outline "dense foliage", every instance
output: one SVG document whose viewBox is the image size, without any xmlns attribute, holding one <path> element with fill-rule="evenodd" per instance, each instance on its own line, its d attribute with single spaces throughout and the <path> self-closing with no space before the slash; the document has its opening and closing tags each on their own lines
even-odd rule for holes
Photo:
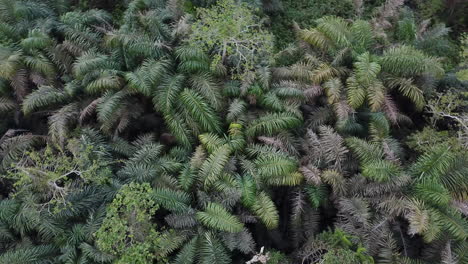
<svg viewBox="0 0 468 264">
<path fill-rule="evenodd" d="M 124 0 L 118 1 L 64 0 L 0 0 L 0 264 L 79 263 L 201 263 L 205 264 L 252 263 L 366 263 L 468 263 L 468 76 L 468 38 L 466 34 L 466 5 L 463 1 L 421 0 L 338 1 L 272 0 Z"/>
</svg>

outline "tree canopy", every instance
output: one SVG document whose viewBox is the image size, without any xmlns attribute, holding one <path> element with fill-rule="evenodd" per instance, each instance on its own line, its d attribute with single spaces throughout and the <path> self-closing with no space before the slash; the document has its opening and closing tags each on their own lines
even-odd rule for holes
<svg viewBox="0 0 468 264">
<path fill-rule="evenodd" d="M 381 0 L 377 1 L 233 0 L 0 0 L 0 264 L 110 264 L 191 263 L 214 264 L 359 263 L 363 264 L 468 263 L 468 164 L 467 65 L 466 7 L 463 1 Z"/>
</svg>

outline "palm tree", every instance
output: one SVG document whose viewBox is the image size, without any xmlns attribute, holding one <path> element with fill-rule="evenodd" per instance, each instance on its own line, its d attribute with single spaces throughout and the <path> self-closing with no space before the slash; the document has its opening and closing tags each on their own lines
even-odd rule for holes
<svg viewBox="0 0 468 264">
<path fill-rule="evenodd" d="M 230 63 L 222 63 L 189 41 L 194 18 L 184 11 L 191 8 L 173 0 L 129 0 L 124 12 L 111 14 L 102 10 L 71 10 L 60 0 L 0 0 L 0 115 L 0 130 L 12 127 L 0 140 L 0 263 L 140 263 L 157 262 L 186 263 L 235 263 L 263 257 L 272 263 L 413 263 L 413 258 L 430 263 L 464 263 L 466 259 L 466 149 L 454 141 L 441 142 L 425 148 L 412 148 L 405 137 L 407 133 L 396 125 L 412 122 L 406 115 L 412 109 L 422 109 L 436 79 L 443 73 L 443 54 L 449 52 L 446 27 L 417 23 L 412 14 L 397 12 L 403 1 L 388 1 L 371 22 L 323 16 L 312 29 L 295 28 L 299 42 L 274 57 L 254 57 L 262 62 L 251 66 L 239 79 Z M 265 9 L 278 4 L 274 1 L 261 1 Z M 213 1 L 196 1 L 208 8 Z M 398 19 L 393 27 L 387 22 Z"/>
<path fill-rule="evenodd" d="M 341 120 L 349 119 L 353 109 L 358 110 L 369 107 L 372 112 L 385 111 L 387 118 L 395 123 L 402 118 L 393 98 L 396 91 L 414 103 L 416 109 L 422 110 L 425 101 L 422 88 L 432 76 L 437 77 L 444 73 L 438 58 L 429 55 L 417 48 L 422 46 L 415 42 L 393 45 L 382 43 L 369 22 L 360 20 L 349 22 L 337 17 L 325 17 L 317 20 L 317 27 L 310 29 L 297 29 L 300 40 L 312 46 L 314 50 L 306 53 L 301 61 L 293 65 L 288 69 L 279 69 L 279 74 L 303 82 L 310 83 L 325 93 L 329 104 L 333 106 L 336 116 Z"/>
</svg>

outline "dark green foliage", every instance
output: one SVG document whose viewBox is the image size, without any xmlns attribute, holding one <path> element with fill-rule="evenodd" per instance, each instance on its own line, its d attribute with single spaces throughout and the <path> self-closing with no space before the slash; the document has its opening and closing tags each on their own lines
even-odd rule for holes
<svg viewBox="0 0 468 264">
<path fill-rule="evenodd" d="M 325 2 L 318 0 L 309 1 L 307 0 L 301 0 L 297 1 L 293 0 L 282 0 L 282 10 L 276 12 L 271 15 L 272 25 L 272 32 L 277 36 L 276 47 L 279 50 L 284 48 L 294 40 L 293 24 L 294 22 L 298 23 L 301 27 L 310 27 L 315 24 L 315 20 L 325 15 L 323 14 L 340 16 L 345 18 L 352 17 L 354 14 L 352 1 L 340 1 L 334 0 Z"/>
<path fill-rule="evenodd" d="M 467 263 L 468 135 L 466 67 L 466 39 L 454 40 L 462 27 L 457 1 L 349 0 L 338 1 L 244 0 L 203 1 L 157 0 L 87 1 L 65 0 L 0 0 L 0 264 L 17 263 L 97 264 L 200 263 L 208 264 L 253 263 L 283 264 L 292 263 Z M 456 26 L 450 30 L 443 22 Z"/>
</svg>

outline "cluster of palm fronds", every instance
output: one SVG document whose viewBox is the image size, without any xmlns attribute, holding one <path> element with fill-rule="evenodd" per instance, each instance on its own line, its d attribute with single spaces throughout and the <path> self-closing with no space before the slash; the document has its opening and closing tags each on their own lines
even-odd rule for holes
<svg viewBox="0 0 468 264">
<path fill-rule="evenodd" d="M 251 68 L 239 78 L 231 76 L 229 59 L 213 62 L 213 56 L 189 43 L 192 23 L 198 18 L 180 0 L 132 0 L 119 20 L 103 10 L 69 10 L 65 0 L 0 0 L 0 131 L 3 135 L 0 140 L 0 263 L 260 263 L 468 263 L 467 240 L 468 159 L 466 146 L 449 120 L 440 119 L 433 124 L 447 130 L 427 135 L 422 132 L 407 136 L 425 125 L 424 110 L 432 95 L 450 85 L 462 90 L 465 84 L 444 73 L 447 66 L 445 55 L 453 49 L 444 26 L 421 23 L 408 11 L 399 13 L 403 1 L 387 1 L 372 21 L 343 19 L 324 15 L 311 30 L 296 28 L 297 44 Z M 463 111 L 464 105 L 450 107 L 450 111 Z M 265 5 L 278 1 L 260 1 Z"/>
</svg>

